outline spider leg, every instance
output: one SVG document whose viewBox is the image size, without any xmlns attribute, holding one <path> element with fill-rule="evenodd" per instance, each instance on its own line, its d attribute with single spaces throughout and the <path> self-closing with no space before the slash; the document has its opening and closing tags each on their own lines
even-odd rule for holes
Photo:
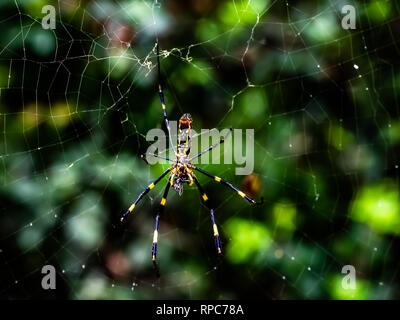
<svg viewBox="0 0 400 320">
<path fill-rule="evenodd" d="M 156 180 L 147 187 L 145 189 L 131 205 L 127 211 L 123 214 L 120 220 L 122 222 L 129 213 L 131 213 L 137 204 L 150 190 L 154 188 L 154 187 L 163 177 L 169 173 L 170 169 L 169 167 L 168 169 L 161 174 Z"/>
<path fill-rule="evenodd" d="M 214 238 L 218 254 L 222 253 L 221 247 L 221 243 L 217 226 L 215 222 L 214 213 L 214 209 L 210 206 L 208 197 L 201 186 L 196 177 L 193 177 L 193 178 L 198 189 L 205 204 L 210 211 L 212 226 L 213 226 Z"/>
<path fill-rule="evenodd" d="M 174 151 L 175 153 L 174 145 L 173 145 L 171 133 L 168 119 L 167 117 L 165 100 L 161 84 L 161 72 L 160 68 L 159 49 L 159 45 L 157 41 L 157 59 L 158 79 L 158 83 L 159 95 L 163 112 L 164 119 L 168 132 L 171 147 Z"/>
<path fill-rule="evenodd" d="M 176 162 L 175 161 L 167 157 L 162 156 L 152 153 L 148 152 L 150 153 L 147 153 L 147 155 L 157 158 L 158 158 L 172 162 Z M 148 163 L 145 156 L 143 155 L 141 155 L 141 157 L 148 165 Z"/>
<path fill-rule="evenodd" d="M 169 189 L 170 187 L 170 181 L 171 177 L 170 177 L 166 185 L 164 193 L 160 203 L 156 217 L 154 232 L 153 238 L 152 253 L 152 258 L 153 264 L 156 264 L 157 244 L 158 240 L 158 236 L 159 220 L 161 215 L 163 214 Z"/>
<path fill-rule="evenodd" d="M 205 149 L 196 155 L 191 157 L 189 160 L 189 162 L 196 158 L 197 158 L 210 151 L 218 146 L 223 143 L 224 143 L 227 138 L 231 133 L 232 132 L 232 128 L 230 128 L 230 131 L 218 142 Z"/>
<path fill-rule="evenodd" d="M 264 200 L 262 197 L 260 202 L 255 201 L 255 200 L 248 196 L 243 192 L 239 190 L 235 187 L 229 182 L 217 176 L 215 176 L 199 168 L 192 166 L 194 170 L 195 170 L 211 178 L 217 182 L 218 182 L 227 186 L 239 194 L 240 196 L 248 201 L 253 204 L 258 205 L 262 204 Z"/>
</svg>

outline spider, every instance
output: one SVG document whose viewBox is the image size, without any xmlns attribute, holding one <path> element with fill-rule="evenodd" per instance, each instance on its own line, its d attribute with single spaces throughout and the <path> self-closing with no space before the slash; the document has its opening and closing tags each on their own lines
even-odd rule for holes
<svg viewBox="0 0 400 320">
<path fill-rule="evenodd" d="M 155 265 L 156 261 L 159 223 L 160 216 L 163 214 L 166 203 L 168 193 L 171 186 L 182 196 L 184 184 L 188 184 L 189 187 L 195 184 L 199 192 L 204 203 L 210 212 L 211 219 L 215 243 L 218 254 L 222 254 L 222 250 L 220 238 L 214 215 L 214 209 L 210 206 L 208 197 L 200 184 L 193 171 L 196 171 L 207 176 L 215 181 L 224 185 L 235 191 L 238 195 L 254 205 L 263 203 L 263 197 L 259 203 L 235 187 L 229 182 L 219 177 L 205 171 L 191 164 L 192 160 L 197 158 L 217 147 L 224 142 L 232 130 L 218 142 L 210 146 L 194 156 L 190 156 L 192 131 L 191 130 L 193 121 L 191 115 L 187 113 L 183 114 L 179 120 L 177 143 L 176 151 L 172 142 L 169 122 L 167 116 L 164 96 L 161 84 L 161 76 L 159 54 L 159 46 L 157 42 L 158 91 L 163 113 L 164 119 L 168 132 L 169 140 L 171 147 L 174 151 L 175 159 L 173 160 L 169 158 L 160 156 L 156 154 L 147 153 L 152 156 L 169 161 L 173 164 L 166 170 L 154 181 L 140 193 L 138 197 L 121 217 L 121 223 L 131 213 L 142 198 L 160 182 L 168 173 L 169 176 L 157 213 L 155 220 L 152 249 L 152 260 Z M 147 162 L 143 155 L 141 157 Z"/>
</svg>

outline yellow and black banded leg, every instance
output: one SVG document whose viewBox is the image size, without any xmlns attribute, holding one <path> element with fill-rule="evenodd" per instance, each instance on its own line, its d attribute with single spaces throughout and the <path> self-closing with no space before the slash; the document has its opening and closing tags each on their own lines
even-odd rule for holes
<svg viewBox="0 0 400 320">
<path fill-rule="evenodd" d="M 210 206 L 208 197 L 201 186 L 197 179 L 198 178 L 193 177 L 194 180 L 203 200 L 205 204 L 210 211 L 211 219 L 213 230 L 215 243 L 217 250 L 218 254 L 222 254 L 222 248 L 219 234 L 217 226 L 215 220 L 213 208 Z"/>
<path fill-rule="evenodd" d="M 255 200 L 248 196 L 243 192 L 239 190 L 230 183 L 227 181 L 217 176 L 215 176 L 199 168 L 195 167 L 194 168 L 195 170 L 213 179 L 217 182 L 218 182 L 227 186 L 233 190 L 239 195 L 243 198 L 250 202 L 250 203 L 259 205 L 263 203 L 264 199 L 262 197 L 260 202 L 256 202 Z"/>
<path fill-rule="evenodd" d="M 165 99 L 164 96 L 161 83 L 161 72 L 160 68 L 159 51 L 159 46 L 157 42 L 157 58 L 158 78 L 158 85 L 159 97 L 160 99 L 163 112 L 164 119 L 168 132 L 171 148 L 175 151 L 172 141 L 172 139 L 169 122 L 167 116 Z"/>
<path fill-rule="evenodd" d="M 154 232 L 153 238 L 152 251 L 152 259 L 154 265 L 156 262 L 157 248 L 158 238 L 159 220 L 161 215 L 163 214 L 170 186 L 170 182 L 171 178 L 170 178 L 167 183 L 163 196 L 160 203 L 156 217 Z"/>
<path fill-rule="evenodd" d="M 127 211 L 123 214 L 120 220 L 122 223 L 123 221 L 129 213 L 131 213 L 137 204 L 150 190 L 154 188 L 154 187 L 163 177 L 169 173 L 170 169 L 168 168 L 167 170 L 163 172 L 163 174 L 159 177 L 145 189 L 131 205 Z"/>
</svg>

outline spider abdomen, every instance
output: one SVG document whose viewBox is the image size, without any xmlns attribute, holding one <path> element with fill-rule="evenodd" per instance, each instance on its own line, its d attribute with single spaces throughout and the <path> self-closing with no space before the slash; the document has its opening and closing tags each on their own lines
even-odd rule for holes
<svg viewBox="0 0 400 320">
<path fill-rule="evenodd" d="M 191 129 L 192 119 L 190 114 L 187 113 L 183 115 L 182 116 L 179 121 L 179 130 L 178 135 L 177 152 L 182 156 L 187 156 L 190 154 L 191 144 L 191 139 L 192 133 Z"/>
</svg>

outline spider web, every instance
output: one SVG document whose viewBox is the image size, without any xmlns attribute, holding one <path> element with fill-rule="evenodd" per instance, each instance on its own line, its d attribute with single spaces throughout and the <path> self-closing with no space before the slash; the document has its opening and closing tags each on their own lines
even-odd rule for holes
<svg viewBox="0 0 400 320">
<path fill-rule="evenodd" d="M 0 290 L 2 298 L 54 297 L 54 292 L 41 289 L 42 266 L 53 264 L 57 271 L 57 296 L 73 299 L 236 298 L 344 298 L 340 287 L 342 266 L 350 264 L 356 266 L 359 290 L 351 297 L 384 299 L 396 297 L 398 274 L 398 238 L 390 232 L 380 232 L 350 215 L 352 204 L 366 186 L 388 180 L 398 183 L 399 106 L 398 102 L 399 8 L 395 1 L 224 1 L 214 4 L 210 1 L 175 2 L 141 1 L 16 0 L 1 2 L 0 79 L 0 200 Z M 170 191 L 164 216 L 161 221 L 158 255 L 161 277 L 155 277 L 150 258 L 155 211 L 166 181 L 159 183 L 134 211 L 124 226 L 117 221 L 141 191 L 167 168 L 167 164 L 149 166 L 139 158 L 149 145 L 145 138 L 147 131 L 155 127 L 165 129 L 157 91 L 156 36 L 160 38 L 162 71 L 169 119 L 176 120 L 184 113 L 191 112 L 195 128 L 255 128 L 255 181 L 263 186 L 254 195 L 265 198 L 264 206 L 252 207 L 236 195 L 202 176 L 199 180 L 212 199 L 226 255 L 221 260 L 216 257 L 208 211 L 201 202 L 196 189 L 187 187 L 182 197 Z M 234 175 L 234 165 L 206 165 L 201 167 L 242 187 L 246 178 Z M 357 29 L 343 31 L 341 8 L 350 2 L 357 8 Z M 43 30 L 41 23 L 43 5 L 52 4 L 57 9 L 56 30 Z M 234 246 L 248 250 L 241 256 Z M 245 244 L 241 243 L 241 234 L 248 234 Z"/>
</svg>

